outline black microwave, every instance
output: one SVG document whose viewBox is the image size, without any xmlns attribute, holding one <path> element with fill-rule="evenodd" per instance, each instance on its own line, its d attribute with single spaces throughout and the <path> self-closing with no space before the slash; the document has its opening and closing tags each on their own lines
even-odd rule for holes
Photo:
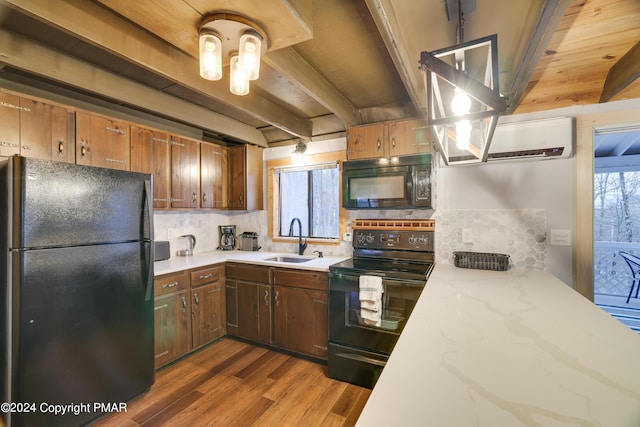
<svg viewBox="0 0 640 427">
<path fill-rule="evenodd" d="M 342 180 L 342 206 L 347 209 L 431 209 L 431 154 L 420 154 L 422 155 L 406 156 L 388 159 L 379 159 L 348 161 L 343 163 Z"/>
</svg>

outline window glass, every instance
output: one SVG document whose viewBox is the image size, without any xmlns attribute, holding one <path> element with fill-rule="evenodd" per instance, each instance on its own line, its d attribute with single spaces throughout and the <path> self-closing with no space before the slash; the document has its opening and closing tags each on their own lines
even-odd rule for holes
<svg viewBox="0 0 640 427">
<path fill-rule="evenodd" d="M 336 164 L 316 165 L 308 167 L 284 168 L 276 171 L 279 184 L 280 216 L 280 236 L 289 236 L 291 230 L 296 237 L 298 234 L 298 223 L 292 224 L 294 218 L 299 219 L 302 227 L 302 235 L 305 237 L 337 239 L 339 234 L 339 170 Z"/>
</svg>

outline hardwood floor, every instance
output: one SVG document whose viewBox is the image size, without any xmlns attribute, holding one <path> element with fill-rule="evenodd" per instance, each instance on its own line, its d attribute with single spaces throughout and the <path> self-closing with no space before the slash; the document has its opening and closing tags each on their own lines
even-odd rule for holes
<svg viewBox="0 0 640 427">
<path fill-rule="evenodd" d="M 94 426 L 155 426 L 164 425 L 196 427 L 201 426 L 349 426 L 354 425 L 368 398 L 371 390 L 328 378 L 326 374 L 326 366 L 228 338 L 225 338 L 157 372 L 155 383 L 149 392 L 129 402 L 126 412 L 113 414 L 99 419 Z"/>
</svg>

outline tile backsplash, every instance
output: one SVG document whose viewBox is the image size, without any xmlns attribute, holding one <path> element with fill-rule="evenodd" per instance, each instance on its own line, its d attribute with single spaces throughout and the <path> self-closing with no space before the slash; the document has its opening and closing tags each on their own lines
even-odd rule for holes
<svg viewBox="0 0 640 427">
<path fill-rule="evenodd" d="M 544 270 L 547 266 L 547 214 L 546 209 L 515 209 L 495 210 L 457 209 L 453 210 L 439 209 L 435 211 L 428 210 L 347 211 L 347 223 L 351 232 L 350 226 L 353 220 L 359 218 L 432 218 L 436 219 L 436 263 L 453 263 L 453 251 L 492 252 L 510 255 L 511 268 L 534 269 Z M 169 240 L 171 247 L 172 256 L 181 248 L 179 236 L 186 234 L 194 234 L 197 240 L 195 252 L 204 252 L 216 250 L 219 245 L 218 225 L 236 225 L 237 235 L 247 231 L 258 232 L 258 243 L 262 251 L 296 253 L 298 244 L 274 242 L 268 237 L 267 219 L 267 211 L 241 212 L 167 212 L 161 211 L 154 214 L 155 240 Z M 342 241 L 337 245 L 309 245 L 304 254 L 313 254 L 314 250 L 322 251 L 325 255 L 350 256 L 352 252 L 351 243 Z"/>
<path fill-rule="evenodd" d="M 547 244 L 546 240 L 547 222 L 547 214 L 546 209 L 529 209 L 481 210 L 469 209 L 443 210 L 439 209 L 435 214 L 436 226 L 436 262 L 449 263 L 453 264 L 453 251 L 490 252 L 510 255 L 510 262 L 511 268 L 545 270 L 547 266 Z"/>
</svg>

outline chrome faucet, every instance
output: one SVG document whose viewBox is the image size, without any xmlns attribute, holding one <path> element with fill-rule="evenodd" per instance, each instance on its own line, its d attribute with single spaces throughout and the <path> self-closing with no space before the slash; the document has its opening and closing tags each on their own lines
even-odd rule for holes
<svg viewBox="0 0 640 427">
<path fill-rule="evenodd" d="M 298 254 L 302 256 L 304 252 L 307 247 L 307 240 L 305 237 L 305 242 L 303 245 L 302 240 L 302 228 L 300 219 L 296 217 L 294 217 L 291 222 L 290 225 L 289 236 L 293 236 L 293 228 L 294 222 L 298 221 L 297 222 L 299 227 L 299 231 Z"/>
</svg>

